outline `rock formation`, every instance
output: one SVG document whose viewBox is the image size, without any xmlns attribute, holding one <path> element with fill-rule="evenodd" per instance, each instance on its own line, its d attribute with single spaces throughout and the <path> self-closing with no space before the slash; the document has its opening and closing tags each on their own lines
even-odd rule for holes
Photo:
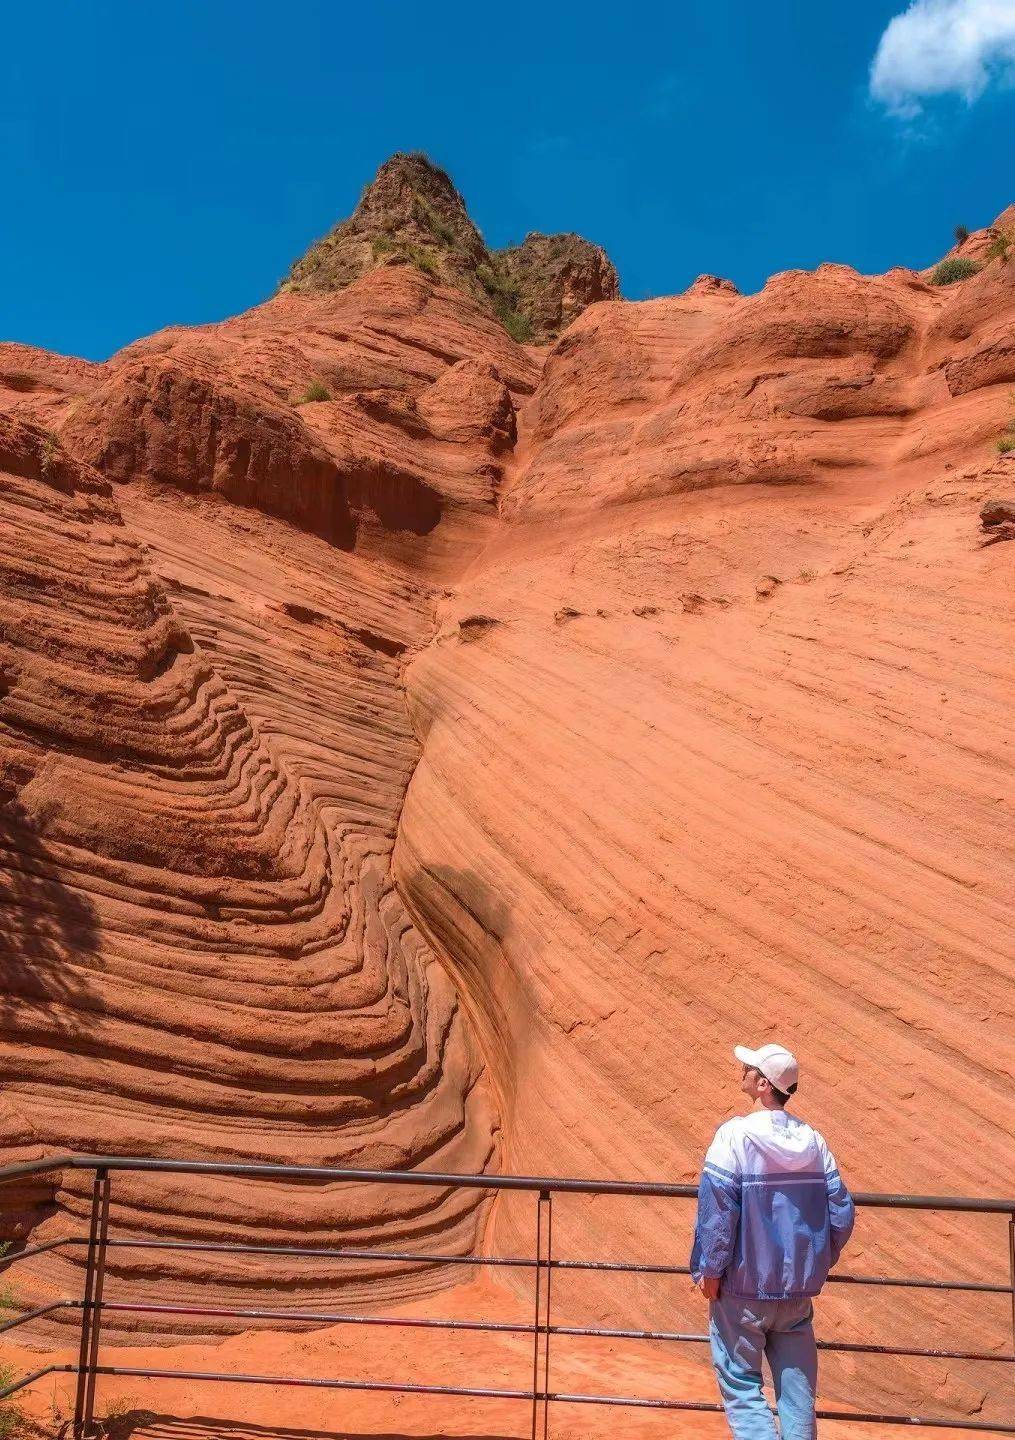
<svg viewBox="0 0 1015 1440">
<path fill-rule="evenodd" d="M 1015 525 L 1015 500 L 1003 500 L 993 499 L 986 502 L 980 510 L 981 527 L 986 531 L 1001 532 L 1009 532 Z"/>
<path fill-rule="evenodd" d="M 514 343 L 456 258 L 474 244 L 449 200 L 440 223 L 458 227 L 439 268 L 372 263 L 365 228 L 335 231 L 335 269 L 223 324 L 163 331 L 97 366 L 0 346 L 0 771 L 4 808 L 0 1135 L 12 1154 L 100 1151 L 691 1180 L 716 1122 L 739 1106 L 730 1046 L 781 1037 L 802 1055 L 799 1108 L 826 1132 L 856 1189 L 1012 1194 L 1011 754 L 1013 547 L 980 532 L 981 506 L 1014 491 L 1015 457 L 997 454 L 1015 375 L 1015 264 L 997 256 L 964 282 L 938 287 L 908 269 L 868 278 L 840 264 L 778 275 L 751 297 L 708 275 L 674 299 L 593 303 L 545 350 Z M 139 1178 L 117 1181 L 113 1220 L 125 1233 L 412 1243 L 446 1253 L 531 1247 L 530 1211 L 465 1194 L 301 1189 Z M 865 1215 L 851 1268 L 1003 1279 L 1003 1226 L 953 1216 Z M 826 1333 L 883 1328 L 946 1349 L 959 1334 L 1002 1349 L 1006 1309 L 913 1291 L 901 1321 L 895 1294 L 842 1287 L 825 1302 Z M 938 1412 L 997 1414 L 1005 1382 L 989 1364 L 955 1374 L 916 1360 L 827 1365 L 830 1397 L 875 1403 L 920 1392 Z M 557 1253 L 683 1257 L 689 1208 L 580 1201 L 557 1207 Z M 401 1274 L 258 1260 L 214 1270 L 228 1294 L 382 1300 L 450 1282 L 439 1266 Z M 690 1300 L 644 1281 L 571 1295 L 594 1318 L 672 1320 Z M 208 1263 L 164 1260 L 155 1279 L 136 1255 L 117 1253 L 110 1282 L 181 1298 L 201 1291 Z M 61 1232 L 84 1208 L 81 1176 L 69 1175 L 18 1212 L 37 1239 Z M 525 302 L 550 330 L 583 301 L 563 272 L 585 262 L 571 251 L 554 284 Z M 47 1253 L 29 1274 L 38 1294 L 80 1287 L 79 1257 Z M 409 210 L 400 160 L 383 181 Z M 370 193 L 349 227 L 375 223 Z M 529 255 L 546 261 L 554 242 L 529 238 Z M 608 292 L 608 273 L 590 264 L 585 281 Z"/>
<path fill-rule="evenodd" d="M 530 234 L 521 245 L 498 251 L 489 251 L 450 178 L 423 154 L 397 154 L 383 164 L 373 182 L 367 187 L 352 217 L 337 226 L 294 265 L 283 288 L 308 293 L 340 289 L 379 265 L 412 265 L 429 276 L 460 289 L 498 316 L 516 339 L 543 343 L 554 338 L 591 303 L 619 298 L 619 279 L 604 250 L 573 234 L 551 235 Z"/>
<path fill-rule="evenodd" d="M 541 342 L 555 338 L 592 303 L 619 298 L 619 284 L 615 269 L 602 249 L 573 234 L 544 235 L 534 232 L 526 236 L 523 244 L 497 252 L 495 260 L 518 312 L 531 323 L 533 340 Z"/>
</svg>

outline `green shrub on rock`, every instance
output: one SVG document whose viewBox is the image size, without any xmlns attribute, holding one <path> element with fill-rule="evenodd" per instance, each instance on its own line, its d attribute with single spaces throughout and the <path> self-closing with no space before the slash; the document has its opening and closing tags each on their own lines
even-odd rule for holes
<svg viewBox="0 0 1015 1440">
<path fill-rule="evenodd" d="M 933 272 L 930 278 L 931 283 L 940 286 L 949 285 L 969 278 L 981 269 L 980 264 L 970 259 L 959 257 L 953 257 L 940 262 Z"/>
<path fill-rule="evenodd" d="M 992 228 L 990 232 L 992 238 L 984 257 L 988 262 L 995 259 L 1000 259 L 1006 262 L 1009 255 L 1009 251 L 1015 237 L 998 228 Z"/>
<path fill-rule="evenodd" d="M 524 344 L 532 341 L 533 329 L 532 324 L 529 318 L 517 312 L 509 312 L 503 317 L 502 322 L 509 335 L 518 343 Z"/>
<path fill-rule="evenodd" d="M 330 392 L 320 381 L 313 381 L 307 388 L 301 396 L 296 400 L 296 404 L 326 401 L 331 399 Z"/>
</svg>

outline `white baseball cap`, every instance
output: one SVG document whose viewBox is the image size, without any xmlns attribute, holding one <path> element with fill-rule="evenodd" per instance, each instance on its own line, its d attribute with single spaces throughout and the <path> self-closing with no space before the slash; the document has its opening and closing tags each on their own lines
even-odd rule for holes
<svg viewBox="0 0 1015 1440">
<path fill-rule="evenodd" d="M 743 1064 L 756 1069 L 783 1094 L 793 1093 L 797 1087 L 799 1078 L 799 1065 L 794 1055 L 784 1047 L 775 1043 L 765 1045 L 756 1050 L 743 1046 L 734 1046 L 734 1057 Z"/>
</svg>

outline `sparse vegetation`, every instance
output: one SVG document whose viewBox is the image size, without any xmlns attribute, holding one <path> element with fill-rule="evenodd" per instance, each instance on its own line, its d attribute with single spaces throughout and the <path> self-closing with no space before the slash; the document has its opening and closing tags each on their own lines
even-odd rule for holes
<svg viewBox="0 0 1015 1440">
<path fill-rule="evenodd" d="M 521 344 L 528 343 L 532 338 L 533 331 L 531 322 L 528 317 L 514 310 L 506 310 L 498 315 L 505 329 L 512 339 Z"/>
<path fill-rule="evenodd" d="M 25 1416 L 21 1407 L 13 1400 L 0 1401 L 0 1440 L 8 1440 L 23 1433 L 25 1426 Z M 3 1364 L 0 1368 L 0 1390 L 7 1388 L 17 1380 L 18 1373 L 14 1366 Z"/>
<path fill-rule="evenodd" d="M 997 449 L 1001 454 L 1005 454 L 1015 451 L 1015 433 L 1006 433 L 1000 437 L 997 443 Z"/>
<path fill-rule="evenodd" d="M 941 286 L 948 285 L 965 280 L 978 272 L 981 268 L 980 264 L 972 260 L 961 257 L 953 257 L 943 261 L 937 265 L 930 278 L 932 284 Z"/>
<path fill-rule="evenodd" d="M 102 1411 L 102 1419 L 107 1425 L 112 1421 L 120 1420 L 140 1408 L 137 1395 L 125 1395 L 113 1396 L 103 1404 Z"/>
<path fill-rule="evenodd" d="M 515 308 L 518 298 L 517 289 L 507 278 L 497 272 L 491 265 L 484 263 L 476 267 L 476 276 L 486 292 L 496 302 L 501 302 L 511 309 Z"/>
<path fill-rule="evenodd" d="M 7 1279 L 0 1286 L 0 1320 L 6 1318 L 4 1312 L 18 1310 L 20 1306 L 18 1293 L 14 1284 Z M 0 1265 L 6 1259 L 10 1252 L 13 1242 L 9 1239 L 0 1243 Z"/>
<path fill-rule="evenodd" d="M 1015 451 L 1015 391 L 1009 391 L 1009 402 L 1012 408 L 1003 432 L 996 443 L 999 453 L 1006 454 Z"/>
<path fill-rule="evenodd" d="M 307 403 L 326 401 L 331 399 L 330 392 L 324 384 L 319 381 L 314 381 L 309 384 L 301 396 L 294 402 L 299 405 Z"/>
<path fill-rule="evenodd" d="M 1000 258 L 1003 262 L 1007 262 L 1014 237 L 1010 234 L 993 226 L 990 231 L 991 239 L 984 258 L 989 261 Z"/>
<path fill-rule="evenodd" d="M 433 208 L 422 196 L 414 192 L 413 199 L 413 205 L 417 219 L 444 245 L 448 248 L 454 248 L 456 244 L 456 236 L 454 230 L 435 212 Z"/>
<path fill-rule="evenodd" d="M 960 224 L 955 226 L 954 233 L 954 237 L 957 244 L 962 245 L 969 237 L 971 231 L 964 225 Z"/>
<path fill-rule="evenodd" d="M 387 233 L 381 233 L 372 240 L 371 245 L 373 258 L 378 259 L 384 256 L 390 256 L 390 264 L 410 264 L 434 278 L 439 278 L 441 273 L 438 256 L 431 248 L 423 245 L 415 244 Z"/>
<path fill-rule="evenodd" d="M 431 251 L 424 247 L 410 244 L 405 244 L 404 249 L 404 256 L 406 261 L 433 278 L 438 278 L 440 274 L 440 268 L 436 257 Z"/>
<path fill-rule="evenodd" d="M 47 476 L 57 456 L 59 449 L 59 438 L 53 430 L 46 430 L 41 448 L 41 469 L 43 477 Z"/>
<path fill-rule="evenodd" d="M 476 269 L 476 276 L 491 300 L 495 314 L 510 336 L 518 343 L 527 343 L 533 339 L 533 328 L 530 319 L 518 309 L 519 294 L 515 285 L 506 277 L 487 264 L 481 264 Z"/>
</svg>

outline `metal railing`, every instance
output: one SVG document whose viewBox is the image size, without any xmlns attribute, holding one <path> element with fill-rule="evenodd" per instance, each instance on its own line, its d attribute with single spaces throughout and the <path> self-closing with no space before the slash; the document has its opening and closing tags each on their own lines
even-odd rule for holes
<svg viewBox="0 0 1015 1440">
<path fill-rule="evenodd" d="M 553 1252 L 553 1196 L 586 1195 L 694 1199 L 698 1191 L 691 1185 L 492 1175 L 463 1175 L 410 1171 L 377 1171 L 100 1156 L 66 1156 L 0 1168 L 0 1184 L 65 1169 L 94 1171 L 88 1236 L 64 1236 L 23 1248 L 0 1259 L 0 1271 L 33 1255 L 66 1247 L 87 1246 L 83 1297 L 55 1300 L 31 1309 L 0 1325 L 0 1334 L 58 1310 L 80 1310 L 81 1321 L 77 1364 L 48 1364 L 0 1389 L 1 1402 L 51 1373 L 76 1375 L 74 1435 L 82 1440 L 95 1434 L 95 1393 L 97 1376 L 204 1381 L 519 1401 L 531 1408 L 531 1438 L 547 1440 L 551 1405 L 591 1405 L 699 1412 L 721 1412 L 718 1402 L 573 1392 L 551 1388 L 551 1339 L 558 1337 L 707 1344 L 707 1335 L 667 1330 L 566 1325 L 552 1321 L 552 1280 L 556 1272 L 583 1271 L 653 1276 L 688 1276 L 688 1266 L 623 1261 L 559 1258 Z M 111 1173 L 120 1171 L 207 1175 L 271 1181 L 371 1184 L 528 1193 L 535 1197 L 535 1251 L 529 1256 L 444 1255 L 438 1252 L 336 1247 L 329 1248 L 113 1237 L 109 1235 Z M 512 1388 L 115 1366 L 99 1363 L 101 1325 L 105 1313 L 409 1328 L 525 1335 L 532 1339 L 531 1386 Z M 425 1318 L 287 1309 L 116 1301 L 103 1298 L 107 1255 L 112 1248 L 197 1254 L 309 1257 L 433 1266 L 507 1267 L 533 1271 L 534 1313 L 530 1322 Z M 832 1274 L 831 1284 L 910 1288 L 1007 1296 L 1011 1306 L 1013 1352 L 818 1341 L 821 1351 L 971 1362 L 1015 1363 L 1015 1200 L 865 1193 L 853 1195 L 858 1206 L 897 1210 L 946 1211 L 1008 1216 L 1009 1283 L 896 1276 Z M 1015 1435 L 1015 1420 L 997 1422 L 906 1414 L 819 1409 L 817 1418 L 862 1424 L 909 1425 Z"/>
</svg>

